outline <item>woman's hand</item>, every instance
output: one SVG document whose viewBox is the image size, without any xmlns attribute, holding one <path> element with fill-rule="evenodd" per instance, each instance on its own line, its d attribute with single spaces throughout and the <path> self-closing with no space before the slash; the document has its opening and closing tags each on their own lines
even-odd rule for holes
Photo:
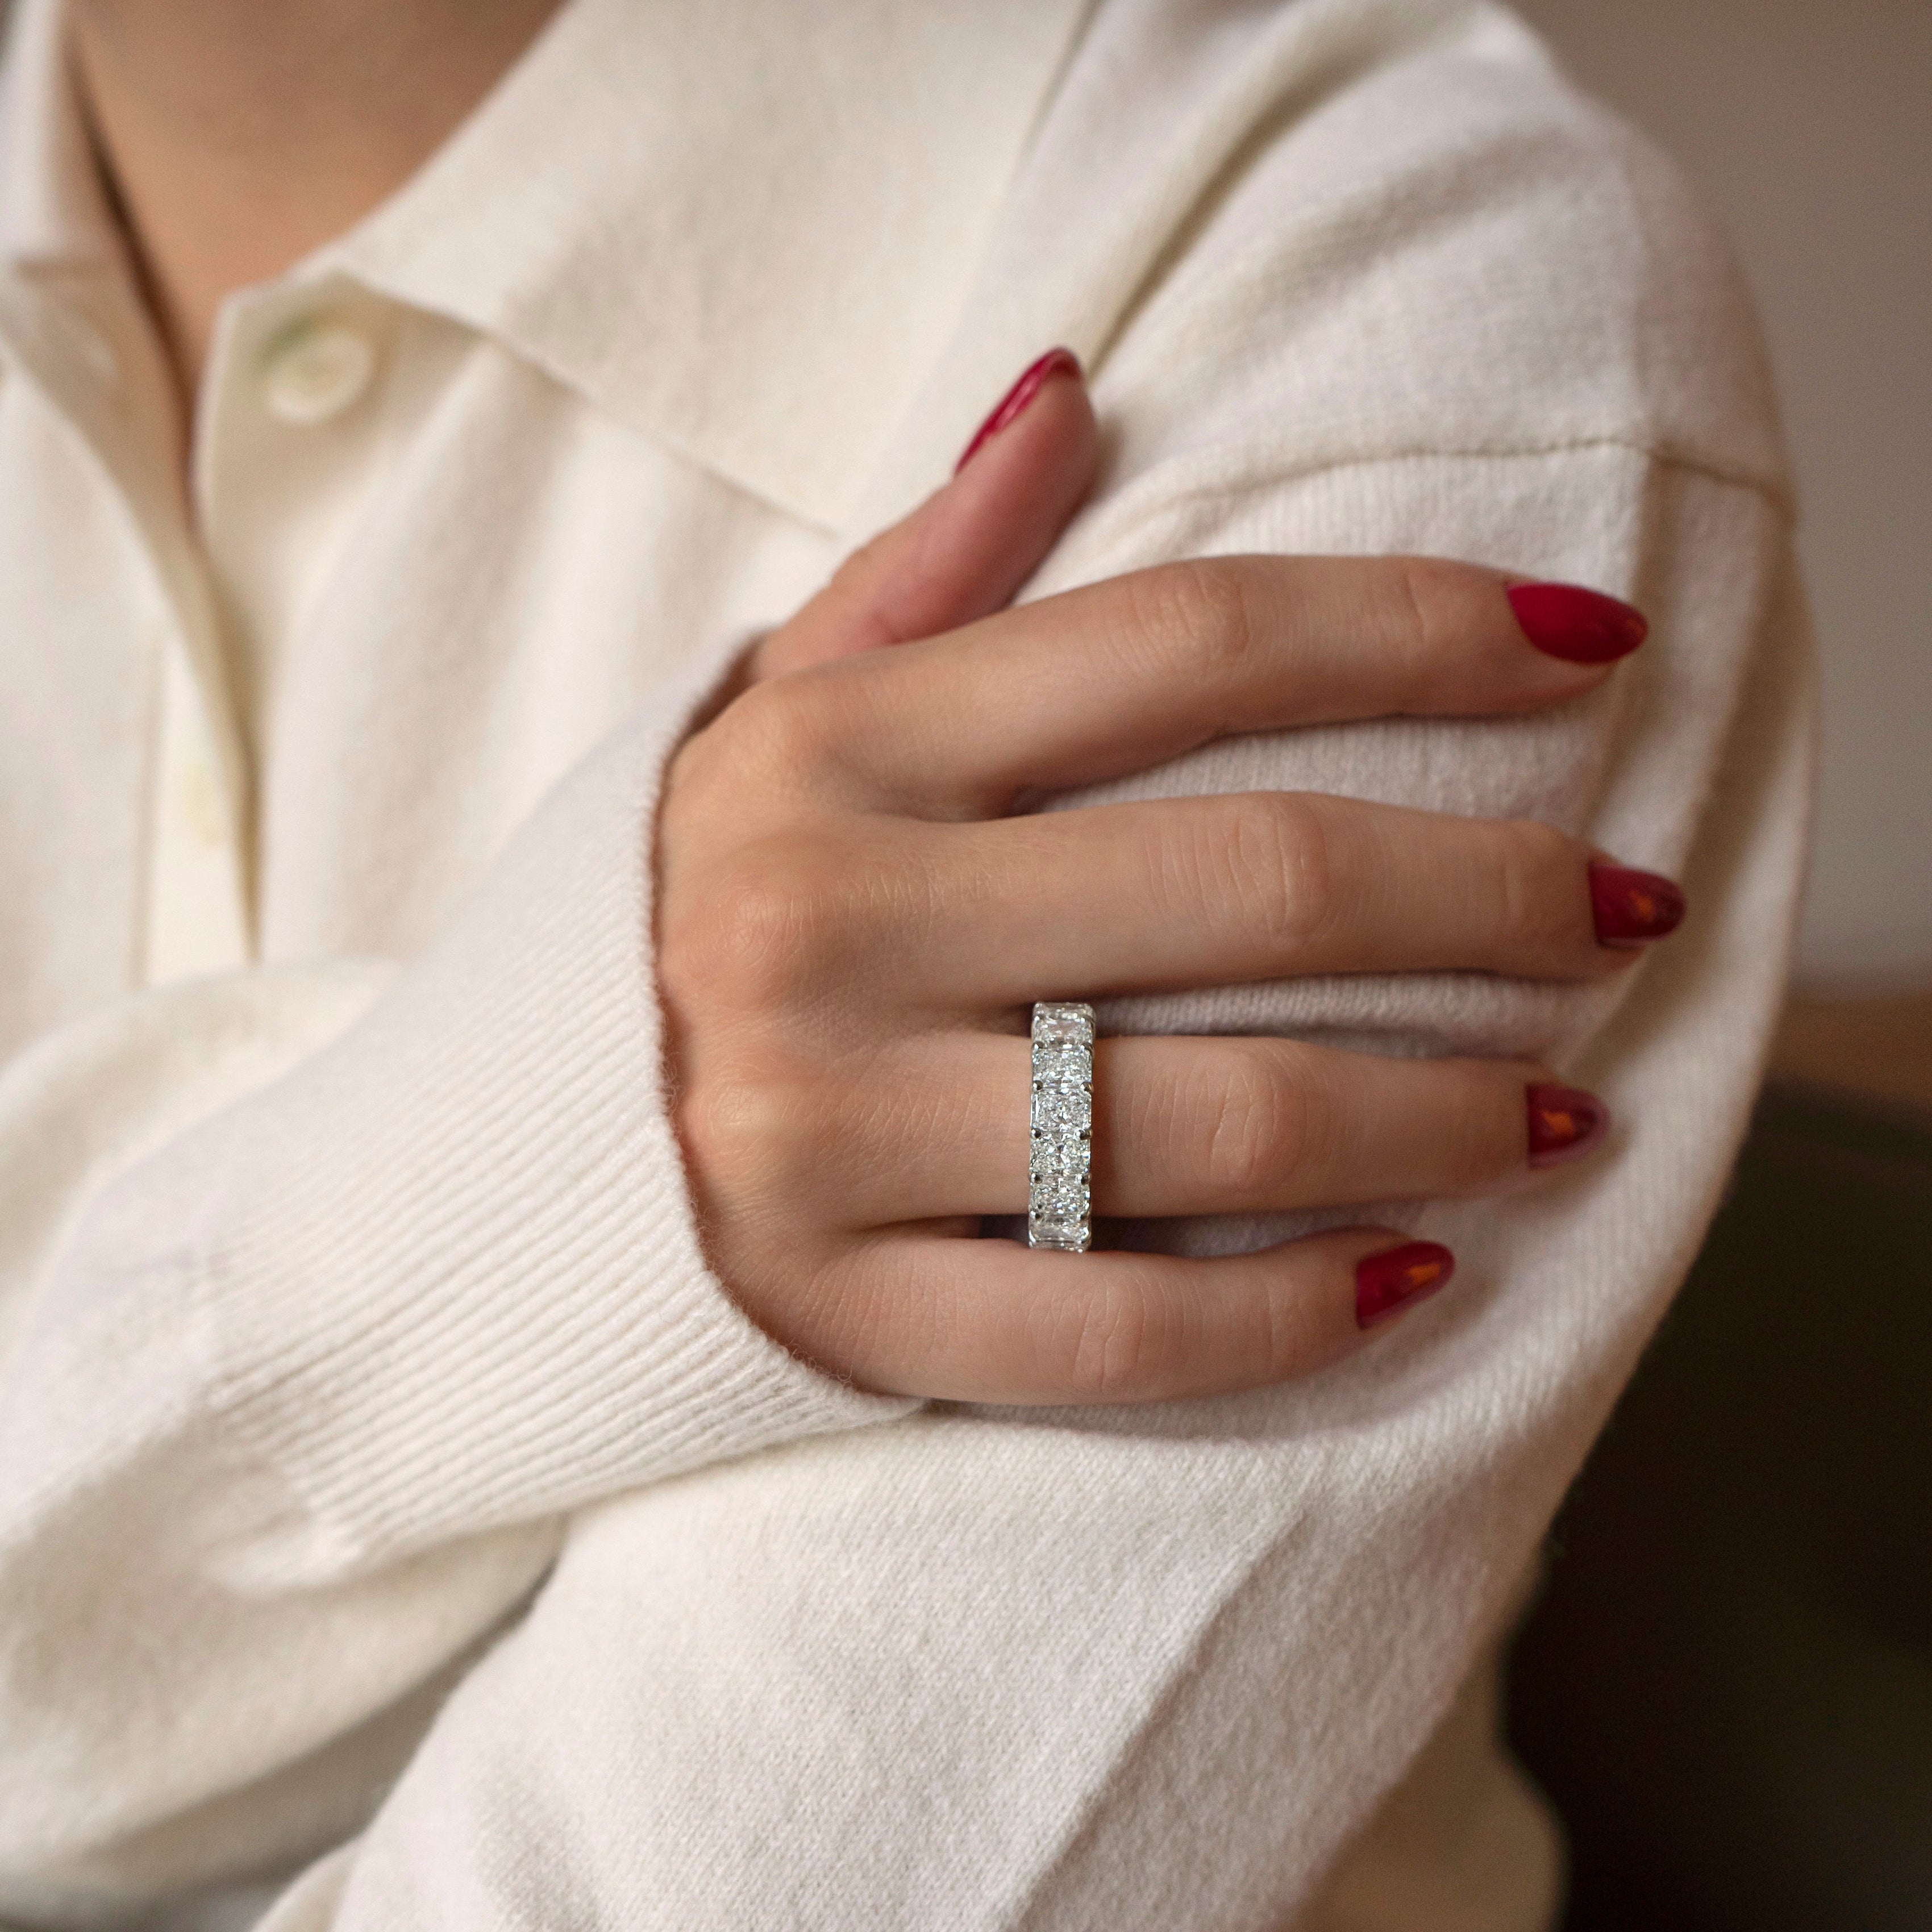
<svg viewBox="0 0 1932 1932">
<path fill-rule="evenodd" d="M 1448 1280 L 1447 1252 L 1377 1227 L 1344 1228 L 1232 1258 L 1058 1253 L 973 1238 L 980 1216 L 1024 1210 L 1028 1171 L 1030 1004 L 1319 974 L 1462 969 L 1570 982 L 1609 974 L 1676 922 L 1674 887 L 1600 862 L 1580 843 L 1540 824 L 1478 821 L 1307 794 L 1199 797 L 1012 817 L 1016 800 L 1149 767 L 1218 736 L 1382 716 L 1505 714 L 1562 702 L 1593 687 L 1642 623 L 1606 599 L 1519 586 L 1486 569 L 1420 560 L 1234 559 L 1155 568 L 998 614 L 1076 506 L 1092 469 L 1093 421 L 1072 369 L 1048 369 L 1034 400 L 938 497 L 866 550 L 757 654 L 754 682 L 687 743 L 673 764 L 660 818 L 658 950 L 680 1126 L 712 1261 L 746 1312 L 788 1347 L 866 1388 L 928 1397 L 1048 1402 L 1151 1400 L 1231 1390 L 1304 1373 L 1360 1346 L 1370 1326 Z M 1604 1110 L 1535 1064 L 1360 1056 L 1278 1039 L 1103 1040 L 1096 1052 L 1094 1198 L 1097 1214 L 1150 1217 L 1334 1206 L 1509 1190 L 1599 1137 Z"/>
</svg>

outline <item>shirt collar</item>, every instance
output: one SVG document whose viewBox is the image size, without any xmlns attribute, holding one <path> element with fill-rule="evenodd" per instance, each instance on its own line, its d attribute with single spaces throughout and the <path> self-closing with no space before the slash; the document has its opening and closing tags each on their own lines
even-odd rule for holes
<svg viewBox="0 0 1932 1932">
<path fill-rule="evenodd" d="M 1082 0 L 976 0 L 968 7 L 908 0 L 572 0 L 482 108 L 412 182 L 340 247 L 341 262 L 380 287 L 493 334 L 604 407 L 796 514 L 836 525 L 944 342 L 1007 186 L 1085 8 Z"/>
<path fill-rule="evenodd" d="M 970 7 L 884 0 L 571 0 L 486 100 L 399 193 L 306 267 L 342 269 L 394 298 L 452 317 L 494 337 L 604 410 L 800 517 L 838 528 L 949 337 L 986 240 L 1090 0 L 975 0 Z M 24 0 L 0 112 L 0 243 L 17 256 L 86 258 L 112 248 L 112 230 L 64 63 L 60 0 Z"/>
<path fill-rule="evenodd" d="M 4 73 L 0 73 L 0 254 L 26 268 L 86 268 L 120 260 L 118 230 L 107 202 L 68 67 L 62 8 L 58 0 L 27 0 L 14 8 Z"/>
</svg>

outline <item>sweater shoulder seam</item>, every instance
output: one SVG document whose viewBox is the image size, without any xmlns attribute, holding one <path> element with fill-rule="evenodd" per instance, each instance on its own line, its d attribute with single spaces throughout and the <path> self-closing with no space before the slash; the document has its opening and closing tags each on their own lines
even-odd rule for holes
<svg viewBox="0 0 1932 1932">
<path fill-rule="evenodd" d="M 1627 436 L 1604 434 L 1528 442 L 1464 446 L 1431 444 L 1352 454 L 1312 457 L 1304 462 L 1268 470 L 1265 481 L 1275 483 L 1302 481 L 1350 470 L 1412 462 L 1504 461 L 1607 450 L 1623 450 L 1651 463 L 1732 488 L 1748 490 L 1764 500 L 1789 526 L 1796 521 L 1797 506 L 1784 479 Z M 1263 480 L 1257 466 L 1243 476 L 1182 484 L 1162 492 L 1159 502 L 1128 514 L 1130 523 L 1171 508 L 1176 502 L 1245 495 Z"/>
</svg>

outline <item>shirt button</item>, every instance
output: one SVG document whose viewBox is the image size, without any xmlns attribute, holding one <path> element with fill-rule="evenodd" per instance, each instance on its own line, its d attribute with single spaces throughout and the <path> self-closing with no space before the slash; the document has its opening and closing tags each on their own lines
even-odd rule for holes
<svg viewBox="0 0 1932 1932">
<path fill-rule="evenodd" d="M 298 322 L 280 332 L 268 345 L 263 364 L 266 402 L 270 414 L 286 424 L 305 427 L 319 424 L 343 412 L 364 392 L 374 371 L 375 347 L 364 332 L 340 321 L 310 320 Z"/>
</svg>

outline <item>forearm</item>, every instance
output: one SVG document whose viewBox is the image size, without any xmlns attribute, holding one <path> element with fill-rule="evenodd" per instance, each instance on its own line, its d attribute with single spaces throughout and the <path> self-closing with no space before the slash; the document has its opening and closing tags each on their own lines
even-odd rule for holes
<svg viewBox="0 0 1932 1932">
<path fill-rule="evenodd" d="M 1558 1058 L 1610 1100 L 1621 1125 L 1604 1166 L 1534 1201 L 1422 1210 L 1415 1224 L 1462 1256 L 1468 1298 L 1441 1307 L 1360 1386 L 1315 1386 L 1220 1425 L 1256 1444 L 1315 1503 L 1282 1514 L 1269 1551 L 1202 1620 L 1199 1642 L 1111 1768 L 1100 1804 L 1022 1922 L 1030 1927 L 1103 1927 L 1134 1911 L 1161 1924 L 1286 1923 L 1429 1734 L 1510 1609 L 1547 1521 L 1684 1272 L 1720 1195 L 1753 1100 L 1778 1002 L 1802 878 L 1812 774 L 1810 640 L 1780 518 L 1736 547 L 1713 545 L 1724 486 L 1702 484 L 1663 526 L 1699 546 L 1712 574 L 1699 581 L 1673 568 L 1645 589 L 1667 651 L 1672 622 L 1730 635 L 1745 662 L 1744 687 L 1704 767 L 1642 760 L 1645 808 L 1675 825 L 1693 917 L 1600 1027 L 1574 1028 Z M 1457 1034 L 1495 1018 L 1465 1009 L 1443 1019 Z M 1702 585 L 1734 586 L 1728 614 Z M 1376 1036 L 1392 1040 L 1387 1008 L 1373 1016 Z"/>
<path fill-rule="evenodd" d="M 292 1897 L 285 1924 L 516 1923 L 579 1896 L 668 1926 L 854 1921 L 855 1900 L 881 1924 L 1097 1922 L 1125 1885 L 1204 1924 L 1229 1900 L 1292 1902 L 1432 1722 L 1694 1243 L 1746 1102 L 1794 892 L 1803 784 L 1788 644 L 1774 439 L 1699 239 L 1644 169 L 1580 120 L 1499 15 L 1317 6 L 1285 11 L 1256 46 L 1237 30 L 1240 10 L 1109 9 L 1110 58 L 1083 59 L 1019 176 L 934 393 L 979 394 L 983 359 L 1064 335 L 1106 358 L 1101 401 L 1118 431 L 1099 506 L 1076 526 L 1040 588 L 1214 550 L 1436 551 L 1634 592 L 1656 618 L 1661 668 L 1533 723 L 1376 724 L 1242 741 L 1154 772 L 1145 790 L 1304 788 L 1552 818 L 1639 865 L 1687 861 L 1694 925 L 1621 997 L 1456 976 L 1299 982 L 1115 1007 L 1114 1025 L 1300 1034 L 1412 1054 L 1551 1052 L 1600 1076 L 1627 1126 L 1600 1173 L 1532 1202 L 1400 1212 L 1459 1246 L 1459 1292 L 1386 1346 L 1288 1393 L 1099 1419 L 955 1412 L 703 1472 L 586 1510 L 530 1616 L 458 1690 L 365 1838 Z M 298 1578 L 297 1605 L 440 1561 L 434 1538 L 573 1500 L 547 1434 L 500 1423 L 501 1357 L 468 1347 L 430 1400 L 464 1456 L 377 1457 L 364 1498 L 308 1432 L 406 1382 L 359 1316 L 347 1347 L 315 1348 L 308 1309 L 290 1306 L 295 1370 L 228 1386 L 287 1409 L 272 1432 L 296 1506 L 256 1516 L 222 1575 L 228 1600 Z M 404 1276 L 446 1308 L 467 1258 L 532 1253 L 506 1190 L 464 1174 Z M 349 1106 L 329 1115 L 376 1199 L 435 1196 L 380 1115 Z M 366 1255 L 372 1222 L 357 1193 L 298 1177 L 293 1220 Z M 343 1049 L 421 1070 L 444 1002 L 432 995 Z M 937 473 L 924 427 L 907 428 L 884 460 L 884 500 Z M 554 1130 L 531 1148 L 575 1209 L 594 1162 Z M 588 1413 L 610 1419 L 607 1357 L 590 1346 Z M 628 1229 L 581 1210 L 550 1224 L 575 1235 Z M 594 1256 L 555 1284 L 631 1279 Z M 608 929 L 640 952 L 647 923 L 634 906 Z M 507 1529 L 441 1553 L 478 1564 Z M 676 1466 L 598 1456 L 604 1478 Z M 1189 1238 L 1240 1244 L 1256 1231 L 1217 1227 Z M 574 1313 L 538 1339 L 584 1337 Z"/>
<path fill-rule="evenodd" d="M 1755 1082 L 1796 891 L 1808 761 L 1807 675 L 1783 515 L 1751 490 L 1636 464 L 1619 488 L 1591 458 L 1526 459 L 1532 481 L 1459 494 L 1458 544 L 1642 591 L 1667 667 L 1627 706 L 1591 704 L 1543 728 L 1406 725 L 1238 742 L 1159 779 L 1174 789 L 1322 782 L 1477 809 L 1549 809 L 1636 858 L 1684 862 L 1694 915 L 1622 1000 L 1456 979 L 1319 982 L 1174 1002 L 1161 1023 L 1366 1036 L 1388 1050 L 1503 1052 L 1542 1041 L 1602 1082 L 1624 1125 L 1606 1165 L 1545 1196 L 1410 1211 L 1464 1258 L 1459 1289 L 1394 1345 L 1302 1385 L 1215 1402 L 1142 1411 L 958 1412 L 790 1450 L 611 1504 L 582 1519 L 528 1622 L 454 1699 L 363 1844 L 316 1877 L 281 1926 L 513 1923 L 536 1906 L 512 1874 L 624 1901 L 637 1923 L 686 1928 L 777 1922 L 1060 1927 L 1285 1922 L 1432 1728 L 1505 1606 L 1556 1499 L 1678 1278 L 1714 1201 Z M 1446 493 L 1407 464 L 1373 479 L 1310 480 L 1176 544 L 1335 544 L 1367 500 L 1384 519 L 1358 539 L 1408 542 Z M 553 1809 L 527 1822 L 507 1804 L 536 1763 Z M 1196 1238 L 1252 1242 L 1258 1232 L 1227 1228 Z"/>
<path fill-rule="evenodd" d="M 408 1698 L 525 1594 L 554 1551 L 561 1514 L 595 1497 L 800 1433 L 899 1412 L 826 1382 L 766 1340 L 723 1296 L 700 1256 L 664 1106 L 647 950 L 651 790 L 687 703 L 674 692 L 562 788 L 440 943 L 417 962 L 252 974 L 143 996 L 28 1049 L 0 1086 L 9 1361 L 0 1419 L 0 1886 L 115 1886 L 134 1844 L 260 1785 L 268 1852 L 298 1852 L 344 1789 L 386 1776 L 348 1750 L 320 1806 L 277 1820 L 274 1780 Z"/>
</svg>

